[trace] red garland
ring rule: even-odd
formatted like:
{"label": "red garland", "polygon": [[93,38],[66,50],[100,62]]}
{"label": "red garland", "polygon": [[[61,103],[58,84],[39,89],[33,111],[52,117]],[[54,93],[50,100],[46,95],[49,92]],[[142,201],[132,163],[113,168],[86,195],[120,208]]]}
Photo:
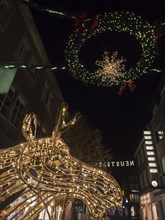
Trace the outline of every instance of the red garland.
{"label": "red garland", "polygon": [[130,91],[133,92],[134,92],[134,91],[137,87],[133,80],[129,80],[129,81],[121,85],[117,93],[120,97],[121,96],[126,87],[127,86],[128,86]]}
{"label": "red garland", "polygon": [[97,19],[93,20],[94,21],[89,20],[89,21],[85,23],[85,19],[86,21],[89,16],[89,12],[85,11],[82,11],[78,16],[74,21],[74,26],[77,30],[77,38],[79,41],[85,28],[87,28],[88,25],[90,27],[91,25],[91,29],[96,29],[98,27],[99,23]]}
{"label": "red garland", "polygon": [[92,29],[96,29],[98,27],[99,23],[97,19],[95,20],[94,20],[91,26]]}
{"label": "red garland", "polygon": [[75,24],[73,24],[76,29],[80,30],[84,28],[83,24],[85,20],[89,17],[89,13],[86,11],[81,11],[79,15],[77,15],[79,16],[75,18],[74,23]]}
{"label": "red garland", "polygon": [[68,70],[70,71],[68,72],[74,79],[79,80],[79,79],[76,75],[72,70]]}

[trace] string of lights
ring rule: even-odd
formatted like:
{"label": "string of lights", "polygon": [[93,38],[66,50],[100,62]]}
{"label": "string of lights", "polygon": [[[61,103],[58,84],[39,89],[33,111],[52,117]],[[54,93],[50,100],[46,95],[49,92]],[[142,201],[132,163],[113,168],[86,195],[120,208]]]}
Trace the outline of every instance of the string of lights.
{"label": "string of lights", "polygon": [[26,65],[18,63],[10,62],[5,63],[7,62],[3,63],[0,63],[0,70],[1,68],[8,69],[36,69],[38,70],[49,69],[53,71],[58,70],[64,70],[68,69],[64,66],[57,66],[41,65]]}
{"label": "string of lights", "polygon": [[20,0],[20,2],[21,2],[28,5],[30,7],[42,12],[51,15],[49,16],[53,16],[61,18],[66,18],[73,19],[77,16],[75,14],[62,9],[61,8],[59,12],[59,10],[55,10],[54,7],[46,7],[39,4],[35,2],[33,1],[35,0]]}
{"label": "string of lights", "polygon": [[86,164],[71,156],[69,148],[60,137],[61,133],[75,124],[79,117],[77,114],[69,123],[65,123],[65,115],[68,107],[64,104],[61,109],[57,124],[50,137],[36,139],[37,120],[35,114],[26,115],[22,127],[22,132],[27,142],[5,149],[0,150],[0,205],[10,200],[8,199],[19,193],[19,197],[16,198],[4,208],[0,215],[0,219],[13,219],[16,217],[20,220],[36,219],[45,209],[50,219],[54,219],[54,211],[55,207],[60,206],[62,211],[73,198],[81,199],[87,206],[92,216],[96,218],[103,216],[107,209],[116,206],[120,206],[122,203],[121,189],[115,179],[108,173]]}

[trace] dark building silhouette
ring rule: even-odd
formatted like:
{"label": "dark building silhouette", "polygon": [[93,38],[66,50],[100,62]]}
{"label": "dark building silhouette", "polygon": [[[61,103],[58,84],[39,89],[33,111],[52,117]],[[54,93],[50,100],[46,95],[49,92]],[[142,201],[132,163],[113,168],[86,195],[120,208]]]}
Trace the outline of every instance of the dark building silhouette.
{"label": "dark building silhouette", "polygon": [[[8,93],[4,94],[0,94],[0,148],[10,147],[24,140],[21,133],[21,129],[22,121],[26,113],[32,112],[36,113],[38,120],[38,131],[37,135],[41,137],[42,136],[49,135],[53,128],[54,127],[58,109],[63,100],[62,96],[55,78],[54,73],[47,69],[42,70],[32,68],[34,69],[18,69]],[[49,60],[45,51],[43,44],[36,27],[29,9],[25,4],[23,4],[16,0],[5,0],[0,2],[0,55],[0,63],[7,62],[16,62],[25,65],[50,65]]]}
{"label": "dark building silhouette", "polygon": [[155,220],[165,220],[165,134],[165,78],[163,77],[159,85],[150,108],[152,115],[151,119],[143,133],[143,137],[141,141],[135,154],[135,159],[137,163],[137,167],[139,180],[141,215],[142,220],[146,219]]}

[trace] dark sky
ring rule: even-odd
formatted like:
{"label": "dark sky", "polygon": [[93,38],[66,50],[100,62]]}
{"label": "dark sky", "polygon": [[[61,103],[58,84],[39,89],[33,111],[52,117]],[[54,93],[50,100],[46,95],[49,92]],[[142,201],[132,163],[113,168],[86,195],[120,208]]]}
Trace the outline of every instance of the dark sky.
{"label": "dark sky", "polygon": [[[115,159],[131,159],[138,145],[143,130],[151,117],[148,110],[150,104],[161,74],[154,73],[146,74],[135,81],[137,88],[132,94],[128,88],[127,88],[121,96],[117,96],[118,87],[114,86],[105,88],[106,87],[101,87],[86,85],[79,80],[75,80],[68,72],[59,72],[55,73],[65,100],[69,105],[70,112],[76,110],[81,112],[83,114],[87,114],[89,122],[93,128],[99,128],[102,132],[103,138],[103,142],[107,148],[112,148],[112,153]],[[131,11],[140,16],[152,24],[156,19],[165,20],[164,17],[165,8],[163,4],[163,0],[154,1],[126,0],[76,0],[55,0],[57,1],[42,0],[41,2],[46,5],[58,10],[62,9],[67,11],[71,11],[78,14],[85,9],[92,16],[106,12],[119,11]],[[64,56],[64,52],[67,41],[74,28],[73,25],[73,21],[66,18],[63,20],[32,9],[33,15],[52,65],[67,65]],[[106,33],[101,39],[101,44],[109,49],[111,41],[117,45],[121,44],[122,39],[128,49],[128,53],[133,57],[139,57],[138,42],[135,41],[134,48],[131,46],[131,42],[128,35],[124,36],[120,35],[112,36],[112,33]],[[94,40],[85,45],[83,50],[80,55],[86,57],[86,63],[93,59],[93,55],[99,50],[99,42],[95,47],[96,39],[92,39]],[[159,40],[159,48],[160,56],[156,57],[153,67],[162,67],[163,65],[165,53],[163,52],[164,37]]]}

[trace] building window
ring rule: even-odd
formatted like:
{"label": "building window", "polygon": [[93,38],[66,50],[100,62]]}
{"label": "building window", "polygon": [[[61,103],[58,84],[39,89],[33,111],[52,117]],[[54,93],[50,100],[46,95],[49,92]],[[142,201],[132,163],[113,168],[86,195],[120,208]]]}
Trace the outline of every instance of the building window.
{"label": "building window", "polygon": [[159,127],[155,133],[157,143],[164,137],[164,133],[162,127],[161,129],[161,125],[159,125]]}
{"label": "building window", "polygon": [[154,168],[151,168],[150,171],[150,173],[158,173],[158,169]]}
{"label": "building window", "polygon": [[157,164],[153,162],[152,163],[148,163],[149,167],[157,167]]}
{"label": "building window", "polygon": [[154,150],[154,147],[152,146],[146,146],[146,150]]}
{"label": "building window", "polygon": [[29,42],[25,37],[20,43],[17,48],[15,55],[16,59],[22,64],[27,65],[32,56],[32,50]]}
{"label": "building window", "polygon": [[9,113],[11,109],[12,105],[14,101],[15,96],[15,92],[14,88],[11,87],[11,88],[8,93],[4,96],[0,96],[0,112],[4,117],[8,118]]}
{"label": "building window", "polygon": [[42,100],[50,112],[51,112],[53,107],[54,101],[53,95],[52,94],[47,83],[45,83],[43,89],[41,97]]}
{"label": "building window", "polygon": [[154,151],[147,151],[147,155],[152,156],[150,155],[155,155]]}
{"label": "building window", "polygon": [[149,135],[146,136],[145,134],[144,139],[148,139],[149,140],[153,138]]}
{"label": "building window", "polygon": [[151,141],[145,141],[146,146],[147,145],[150,145],[154,143]]}
{"label": "building window", "polygon": [[148,161],[155,161],[156,160],[155,157],[148,157]]}
{"label": "building window", "polygon": [[138,203],[139,202],[139,198],[138,194],[129,194],[129,198],[130,202],[134,203]]}
{"label": "building window", "polygon": [[0,95],[0,113],[9,121],[17,128],[19,128],[22,122],[25,111],[25,103],[21,97],[17,97],[15,89],[12,86],[7,95],[1,97]]}
{"label": "building window", "polygon": [[144,135],[148,135],[151,134],[151,131],[144,131],[144,133],[143,131]]}
{"label": "building window", "polygon": [[164,133],[165,132],[161,131],[156,132],[158,133],[158,137],[160,141],[163,137],[164,135]]}
{"label": "building window", "polygon": [[17,128],[19,128],[21,125],[25,111],[25,104],[21,98],[19,97],[16,102],[13,109],[11,116],[11,119],[10,120],[13,125]]}

